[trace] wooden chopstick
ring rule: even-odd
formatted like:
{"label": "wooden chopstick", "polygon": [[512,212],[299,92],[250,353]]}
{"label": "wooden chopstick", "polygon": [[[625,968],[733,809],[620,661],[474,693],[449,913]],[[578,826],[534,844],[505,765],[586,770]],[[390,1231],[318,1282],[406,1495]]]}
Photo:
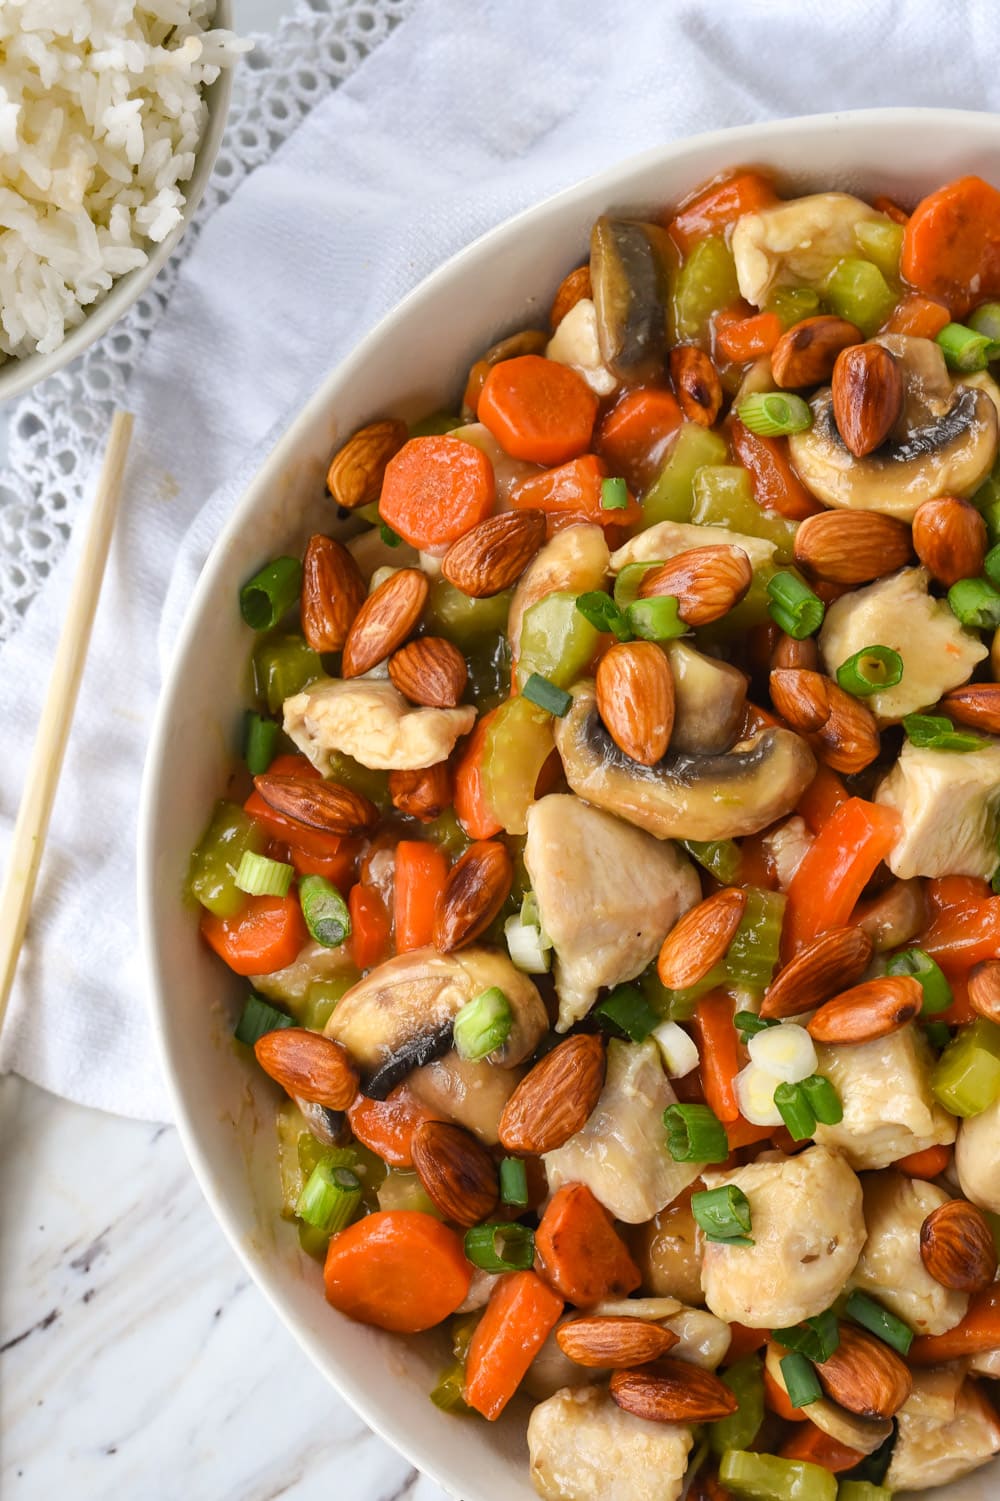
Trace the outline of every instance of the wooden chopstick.
{"label": "wooden chopstick", "polygon": [[78,693],[117,512],[133,422],[132,414],[118,410],[114,415],[83,549],[78,563],[28,769],[0,895],[0,1023],[2,1027],[29,916],[31,903]]}

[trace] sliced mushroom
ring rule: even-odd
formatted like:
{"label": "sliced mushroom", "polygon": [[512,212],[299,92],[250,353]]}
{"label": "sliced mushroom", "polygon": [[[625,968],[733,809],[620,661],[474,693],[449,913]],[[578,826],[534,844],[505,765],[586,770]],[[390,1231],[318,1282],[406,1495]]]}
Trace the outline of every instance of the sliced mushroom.
{"label": "sliced mushroom", "polygon": [[910,521],[923,501],[945,494],[963,496],[971,494],[991,470],[998,450],[998,414],[990,395],[984,390],[951,382],[941,349],[932,340],[888,333],[877,340],[895,356],[904,381],[904,409],[888,440],[864,458],[855,458],[844,444],[835,424],[830,388],[823,388],[812,398],[813,426],[789,438],[790,453],[801,477],[813,494],[828,506],[869,510]]}
{"label": "sliced mushroom", "polygon": [[732,248],[741,296],[761,307],[778,287],[820,285],[841,258],[858,255],[857,226],[863,223],[887,224],[886,216],[852,195],[833,192],[809,195],[777,203],[758,212],[744,215],[737,221],[732,234]]}
{"label": "sliced mushroom", "polygon": [[484,1061],[474,1062],[462,1059],[453,1049],[413,1072],[406,1085],[415,1099],[434,1113],[466,1129],[490,1147],[499,1142],[499,1123],[504,1107],[523,1075],[523,1068],[497,1068]]}
{"label": "sliced mushroom", "polygon": [[[862,1454],[873,1454],[892,1435],[894,1426],[891,1419],[870,1419],[853,1414],[826,1397],[808,1404],[808,1417],[817,1427],[840,1443]],[[787,1387],[781,1369],[782,1356],[779,1348],[772,1340],[766,1349],[765,1364],[769,1378],[787,1395]]]}
{"label": "sliced mushroom", "polygon": [[293,1097],[305,1120],[312,1135],[324,1145],[336,1146],[345,1141],[349,1134],[349,1130],[346,1113],[299,1097]]}
{"label": "sliced mushroom", "polygon": [[555,724],[555,739],[570,787],[581,797],[662,838],[708,841],[754,834],[790,812],[815,774],[815,760],[807,744],[789,729],[768,727],[723,754],[700,756],[676,753],[673,748],[653,767],[642,766],[625,756],[608,734],[597,712],[593,682],[587,681],[574,687],[571,710]]}
{"label": "sliced mushroom", "polygon": [[514,660],[519,656],[521,627],[526,611],[541,599],[554,592],[563,591],[579,594],[603,587],[610,565],[610,556],[603,529],[596,525],[582,524],[563,528],[542,548],[522,575],[511,602],[507,632]]}
{"label": "sliced mushroom", "polygon": [[669,237],[661,226],[651,223],[601,216],[592,230],[590,267],[600,349],[605,364],[621,378],[633,381],[660,373],[668,339],[667,316],[670,265],[677,260]]}
{"label": "sliced mushroom", "polygon": [[356,977],[358,972],[345,946],[331,948],[312,942],[305,945],[291,964],[269,974],[254,977],[253,986],[260,994],[289,1006],[294,1012],[306,1002],[312,985],[339,979],[345,976]]}
{"label": "sliced mushroom", "polygon": [[331,753],[347,754],[371,770],[422,769],[446,760],[459,737],[471,731],[477,713],[472,706],[445,709],[412,706],[390,682],[361,677],[345,681],[322,679],[284,702],[284,730],[322,774],[329,776],[332,770]]}
{"label": "sliced mushroom", "polygon": [[674,680],[675,700],[675,715],[670,747],[675,753],[716,754],[727,751],[737,738],[747,693],[747,680],[743,673],[729,664],[704,655],[684,641],[673,641],[667,649]]}

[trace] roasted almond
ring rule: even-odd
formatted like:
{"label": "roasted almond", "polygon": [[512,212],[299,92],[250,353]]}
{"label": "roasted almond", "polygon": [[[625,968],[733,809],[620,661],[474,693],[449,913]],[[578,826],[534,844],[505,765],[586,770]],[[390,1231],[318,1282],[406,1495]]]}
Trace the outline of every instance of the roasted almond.
{"label": "roasted almond", "polygon": [[839,1347],[828,1360],[816,1365],[817,1374],[826,1395],[849,1411],[863,1417],[886,1419],[892,1417],[909,1397],[912,1387],[912,1377],[905,1363],[890,1347],[867,1332],[847,1323],[841,1323]]}
{"label": "roasted almond", "polygon": [[919,560],[938,583],[947,588],[964,578],[974,578],[981,574],[987,546],[986,524],[977,509],[967,501],[953,496],[942,496],[922,503],[915,512],[912,523],[913,546]]}
{"label": "roasted almond", "polygon": [[459,1126],[441,1121],[426,1121],[417,1127],[412,1139],[413,1164],[430,1199],[445,1218],[467,1228],[487,1218],[498,1202],[499,1188],[497,1168],[489,1152],[471,1133]]}
{"label": "roasted almond", "polygon": [[814,671],[819,669],[820,663],[818,648],[814,638],[809,637],[799,640],[780,631],[770,654],[770,668],[775,669],[803,669]]}
{"label": "roasted almond", "polygon": [[771,370],[775,384],[782,389],[795,389],[824,384],[830,381],[837,357],[842,351],[863,341],[863,334],[854,324],[833,315],[819,315],[802,320],[785,331],[771,352]]}
{"label": "roasted almond", "polygon": [[988,959],[973,966],[968,975],[968,1000],[974,1011],[995,1022],[1000,1023],[1000,960]]}
{"label": "roasted almond", "polygon": [[393,419],[384,419],[367,425],[355,433],[333,458],[328,469],[327,488],[337,504],[349,510],[374,502],[379,498],[386,466],[407,441],[408,429],[404,422]]}
{"label": "roasted almond", "polygon": [[689,550],[646,572],[640,583],[639,594],[641,598],[672,596],[677,598],[680,618],[693,628],[706,625],[722,617],[746,595],[753,578],[753,570],[747,555],[739,546],[711,545]]}
{"label": "roasted almond", "polygon": [[361,794],[338,783],[312,778],[278,775],[267,773],[254,777],[254,787],[267,805],[275,811],[309,828],[340,835],[358,833],[375,825],[379,816],[377,808]]}
{"label": "roasted almond", "polygon": [[658,1361],[654,1366],[615,1371],[610,1382],[611,1396],[620,1408],[648,1421],[673,1422],[692,1424],[714,1421],[735,1413],[739,1404],[732,1391],[712,1372],[682,1360],[668,1357]]}
{"label": "roasted almond", "polygon": [[453,708],[459,703],[465,690],[468,675],[465,659],[457,647],[443,637],[423,636],[405,645],[389,659],[388,668],[389,678],[397,689],[412,702],[418,705],[441,708]]}
{"label": "roasted almond", "polygon": [[744,915],[747,903],[747,891],[732,887],[719,890],[690,909],[669,932],[660,949],[657,971],[662,984],[670,989],[684,989],[698,983],[725,955]]}
{"label": "roasted almond", "polygon": [[394,572],[368,596],[355,618],[344,645],[342,659],[342,674],[345,679],[359,676],[386,659],[406,641],[418,623],[428,595],[429,586],[427,576],[420,569],[404,568]]}
{"label": "roasted almond", "polygon": [[487,517],[450,546],[442,561],[442,573],[453,586],[472,598],[484,598],[498,593],[514,584],[545,541],[546,521],[544,512],[536,509],[522,509]]}
{"label": "roasted almond", "polygon": [[798,1015],[810,1010],[859,981],[870,961],[873,949],[871,938],[857,926],[829,930],[799,952],[778,974],[767,989],[760,1007],[760,1015],[765,1019],[782,1019]]}
{"label": "roasted almond", "polygon": [[336,1110],[346,1110],[358,1093],[359,1075],[343,1046],[319,1033],[296,1027],[278,1029],[265,1034],[254,1044],[255,1057],[263,1070],[291,1095]]}
{"label": "roasted almond", "polygon": [[655,765],[666,753],[673,727],[675,700],[672,670],[666,654],[654,643],[639,641],[613,644],[600,660],[596,673],[596,701],[599,714],[612,739],[630,759],[647,766]]}
{"label": "roasted almond", "polygon": [[964,1199],[953,1199],[933,1210],[922,1223],[920,1234],[920,1255],[925,1269],[934,1280],[948,1289],[970,1293],[980,1292],[992,1283],[997,1273],[998,1258],[991,1228],[982,1211]]}
{"label": "roasted almond", "polygon": [[807,1029],[816,1041],[833,1044],[862,1043],[885,1037],[899,1030],[918,1015],[922,1007],[923,992],[919,982],[911,976],[882,976],[856,985],[823,1004],[807,1024]]}
{"label": "roasted almond", "polygon": [[957,723],[991,734],[1000,735],[1000,683],[973,683],[952,690],[945,694],[940,705],[942,712]]}
{"label": "roasted almond", "polygon": [[333,539],[321,534],[310,537],[304,556],[300,611],[303,634],[309,646],[316,652],[334,652],[342,649],[353,621],[365,600],[367,591],[363,575],[348,549]]}
{"label": "roasted almond", "polygon": [[686,419],[707,427],[714,425],[722,405],[723,393],[718,372],[708,354],[693,345],[677,345],[671,352],[669,362],[670,374],[681,410]]}
{"label": "roasted almond", "polygon": [[513,876],[513,864],[507,848],[495,840],[473,842],[451,869],[438,902],[434,924],[434,947],[441,953],[454,951],[470,943],[484,931],[498,914],[510,892]]}
{"label": "roasted almond", "polygon": [[505,1105],[498,1128],[499,1140],[507,1151],[539,1155],[559,1148],[582,1128],[597,1104],[604,1082],[606,1066],[605,1048],[602,1039],[594,1034],[574,1034],[560,1043],[541,1059],[519,1083]]}
{"label": "roasted almond", "polygon": [[638,1366],[660,1358],[679,1341],[676,1334],[656,1323],[629,1316],[596,1316],[573,1319],[556,1330],[556,1340],[565,1355],[579,1365],[590,1368],[611,1369]]}
{"label": "roasted almond", "polygon": [[873,511],[829,510],[805,518],[797,528],[794,544],[794,558],[798,565],[823,580],[848,585],[870,582],[903,567],[912,557],[911,531],[902,521]]}
{"label": "roasted almond", "polygon": [[770,689],[772,702],[777,712],[789,726],[803,734],[820,759],[835,770],[847,774],[859,771],[876,759],[880,750],[880,738],[877,723],[870,710],[824,675],[805,669],[776,669],[770,673]]}
{"label": "roasted almond", "polygon": [[550,327],[554,332],[568,312],[581,300],[592,298],[592,289],[589,263],[570,272],[559,285],[550,312]]}
{"label": "roasted almond", "polygon": [[392,803],[400,812],[424,822],[433,821],[451,805],[453,797],[453,776],[449,762],[442,761],[430,767],[416,770],[393,770],[388,773],[388,788]]}
{"label": "roasted almond", "polygon": [[844,444],[855,457],[861,458],[872,452],[885,440],[902,413],[904,394],[902,376],[894,356],[879,343],[863,343],[843,350],[837,357],[832,376],[832,403],[835,422]]}

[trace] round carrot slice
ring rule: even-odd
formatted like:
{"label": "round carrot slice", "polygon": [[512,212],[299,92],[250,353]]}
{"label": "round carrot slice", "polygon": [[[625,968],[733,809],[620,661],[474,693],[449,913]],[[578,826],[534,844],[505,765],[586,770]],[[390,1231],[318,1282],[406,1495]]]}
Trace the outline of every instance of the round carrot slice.
{"label": "round carrot slice", "polygon": [[962,319],[974,305],[1000,293],[1000,192],[980,177],[969,175],[952,182],[925,197],[915,208],[904,231],[900,268],[907,281],[927,295],[949,304],[953,317]]}
{"label": "round carrot slice", "polygon": [[561,465],[585,453],[589,449],[599,400],[576,370],[538,355],[525,355],[495,364],[484,383],[478,404],[478,417],[510,456],[546,465]]}
{"label": "round carrot slice", "polygon": [[494,468],[486,455],[473,445],[446,435],[413,438],[387,464],[378,509],[382,520],[415,548],[432,548],[452,543],[493,512],[495,497]]}
{"label": "round carrot slice", "polygon": [[462,1238],[428,1213],[400,1210],[373,1213],[332,1237],[325,1262],[324,1279],[327,1300],[339,1311],[360,1322],[401,1333],[416,1333],[437,1325],[456,1310],[468,1292],[473,1269],[464,1254]]}

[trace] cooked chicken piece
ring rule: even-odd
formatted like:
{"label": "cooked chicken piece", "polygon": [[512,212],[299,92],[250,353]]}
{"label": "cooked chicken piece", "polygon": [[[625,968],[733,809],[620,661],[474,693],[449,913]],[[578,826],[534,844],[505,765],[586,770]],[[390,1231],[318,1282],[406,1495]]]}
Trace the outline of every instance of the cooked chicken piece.
{"label": "cooked chicken piece", "polygon": [[900,812],[901,834],[886,860],[891,870],[899,877],[961,875],[991,878],[997,866],[997,838],[1000,827],[1000,742],[993,740],[979,750],[960,753],[918,747],[905,740],[896,763],[877,789],[875,800]]}
{"label": "cooked chicken piece", "polygon": [[663,562],[694,548],[721,545],[738,547],[746,553],[754,570],[772,561],[776,548],[774,543],[762,538],[754,537],[724,527],[667,521],[656,524],[641,532],[615,551],[611,557],[611,569],[617,575],[627,564],[641,562]]}
{"label": "cooked chicken piece", "polygon": [[527,1436],[533,1485],[544,1501],[678,1501],[693,1440],[690,1428],[679,1423],[646,1421],[618,1408],[607,1390],[590,1386],[560,1391],[535,1407],[528,1422]]}
{"label": "cooked chicken piece", "polygon": [[885,1038],[866,1043],[846,1045],[817,1044],[818,1073],[828,1077],[840,1096],[844,1114],[840,1124],[816,1126],[815,1141],[842,1152],[852,1167],[859,1171],[885,1168],[905,1155],[955,1141],[956,1121],[935,1102],[929,1083],[933,1058],[928,1044],[918,1029],[911,1024]]}
{"label": "cooked chicken piece", "polygon": [[555,979],[560,1005],[556,1031],[565,1032],[591,1009],[600,987],[610,987],[639,975],[655,957],[667,932],[701,897],[700,883],[691,864],[675,845],[657,839],[568,794],[552,794],[529,807],[524,860],[537,899],[542,925],[552,942],[556,956]]}
{"label": "cooked chicken piece", "polygon": [[784,286],[820,285],[841,258],[860,255],[856,231],[860,223],[888,224],[886,217],[853,195],[832,192],[804,196],[740,217],[734,228],[731,242],[741,295],[757,307],[763,306],[775,289]]}
{"label": "cooked chicken piece", "polygon": [[566,1182],[584,1183],[614,1217],[630,1224],[642,1224],[673,1200],[700,1174],[700,1165],[676,1163],[667,1150],[662,1112],[677,1099],[664,1073],[655,1041],[638,1044],[613,1041],[608,1044],[606,1081],[598,1103],[584,1127],[559,1148],[544,1156],[549,1188],[553,1193]]}
{"label": "cooked chicken piece", "polygon": [[878,643],[898,651],[904,662],[900,683],[867,696],[865,702],[881,725],[896,722],[907,714],[931,707],[949,689],[966,682],[977,663],[984,659],[988,652],[978,636],[964,629],[945,601],[933,598],[928,592],[929,574],[922,568],[907,568],[847,594],[828,606],[819,641],[824,668],[832,678],[843,663],[864,648]]}
{"label": "cooked chicken piece", "polygon": [[391,547],[383,540],[380,528],[371,526],[348,540],[345,545],[354,558],[370,588],[372,578],[377,571],[386,567],[396,570],[403,567],[419,567],[419,556],[418,551],[402,541]]}
{"label": "cooked chicken piece", "polygon": [[756,1162],[729,1172],[703,1172],[706,1189],[732,1183],[743,1191],[750,1202],[752,1247],[703,1241],[702,1284],[708,1309],[725,1322],[737,1321],[753,1328],[786,1327],[827,1310],[843,1289],[854,1269],[865,1239],[861,1185],[842,1157],[817,1145],[796,1156]]}
{"label": "cooked chicken piece", "polygon": [[[468,443],[484,452],[491,462],[494,472],[498,509],[503,510],[508,509],[508,498],[512,490],[521,480],[540,472],[540,465],[517,459],[506,453],[497,440],[484,424],[475,422],[452,430],[449,436]],[[425,555],[421,554],[421,564]]]}
{"label": "cooked chicken piece", "polygon": [[547,359],[570,366],[578,372],[597,395],[605,397],[615,390],[618,384],[617,376],[603,363],[599,342],[595,303],[587,297],[579,300],[561,320],[545,351]]}
{"label": "cooked chicken piece", "polygon": [[704,1309],[687,1307],[663,1321],[663,1325],[678,1336],[678,1343],[669,1352],[671,1357],[687,1361],[694,1365],[714,1371],[726,1357],[731,1341],[731,1332],[728,1324]]}
{"label": "cooked chicken piece", "polygon": [[458,738],[471,730],[477,714],[472,706],[442,709],[411,706],[390,682],[363,678],[348,680],[322,680],[284,701],[284,730],[322,774],[330,776],[332,751],[349,755],[370,769],[422,769],[446,760]]}
{"label": "cooked chicken piece", "polygon": [[1000,1098],[979,1115],[963,1119],[959,1127],[955,1156],[955,1165],[962,1192],[970,1201],[983,1209],[1000,1215]]}
{"label": "cooked chicken piece", "polygon": [[519,580],[511,604],[508,617],[508,635],[514,660],[518,658],[522,620],[527,609],[551,592],[564,591],[578,594],[603,588],[608,571],[610,556],[603,530],[599,525],[581,524],[564,528],[555,534],[534,558]]}
{"label": "cooked chicken piece", "polygon": [[897,1438],[884,1484],[891,1492],[930,1489],[969,1474],[1000,1452],[1000,1420],[977,1383],[965,1378],[963,1365],[951,1365],[913,1373],[913,1392],[897,1414]]}
{"label": "cooked chicken piece", "polygon": [[909,1177],[893,1169],[865,1176],[862,1180],[867,1239],[851,1283],[875,1296],[918,1334],[941,1334],[955,1327],[966,1314],[969,1295],[946,1288],[929,1275],[920,1256],[920,1229],[927,1215],[947,1201],[950,1195],[932,1183]]}
{"label": "cooked chicken piece", "polygon": [[772,864],[781,889],[786,892],[814,838],[802,817],[795,816],[788,819],[766,835],[762,841],[766,855]]}
{"label": "cooked chicken piece", "polygon": [[1000,1379],[1000,1347],[996,1350],[982,1353],[971,1358],[968,1364],[968,1369],[970,1374],[986,1376],[991,1379]]}

